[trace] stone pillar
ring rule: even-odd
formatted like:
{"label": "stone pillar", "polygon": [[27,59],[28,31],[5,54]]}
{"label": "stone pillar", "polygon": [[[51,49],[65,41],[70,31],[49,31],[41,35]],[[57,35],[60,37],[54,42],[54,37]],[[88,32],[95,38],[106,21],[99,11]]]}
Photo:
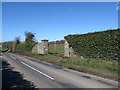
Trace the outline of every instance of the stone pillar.
{"label": "stone pillar", "polygon": [[48,40],[41,40],[41,43],[36,44],[33,48],[32,51],[32,53],[44,54],[48,54]]}
{"label": "stone pillar", "polygon": [[48,40],[41,40],[41,44],[42,48],[41,47],[42,51],[41,49],[41,54],[48,54]]}
{"label": "stone pillar", "polygon": [[64,47],[64,56],[67,57],[76,57],[76,54],[75,56],[74,51],[72,47],[69,47],[69,42],[68,44],[67,40],[65,40]]}
{"label": "stone pillar", "polygon": [[64,47],[64,56],[66,57],[70,57],[70,54],[69,51],[70,53],[69,49],[70,51],[69,46],[69,42],[68,44],[67,40],[65,40]]}

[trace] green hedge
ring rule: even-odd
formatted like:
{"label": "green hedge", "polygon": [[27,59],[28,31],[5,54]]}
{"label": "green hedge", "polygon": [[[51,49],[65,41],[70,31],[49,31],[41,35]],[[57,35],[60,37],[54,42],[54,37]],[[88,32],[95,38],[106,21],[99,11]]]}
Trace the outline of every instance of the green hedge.
{"label": "green hedge", "polygon": [[73,48],[75,52],[78,56],[82,56],[86,58],[97,58],[108,59],[117,60],[118,58],[118,54],[120,54],[119,47],[118,48],[120,41],[120,29],[114,29],[112,30],[102,31],[98,32],[90,33],[78,35],[69,35],[64,37],[68,42],[70,46],[71,47]]}

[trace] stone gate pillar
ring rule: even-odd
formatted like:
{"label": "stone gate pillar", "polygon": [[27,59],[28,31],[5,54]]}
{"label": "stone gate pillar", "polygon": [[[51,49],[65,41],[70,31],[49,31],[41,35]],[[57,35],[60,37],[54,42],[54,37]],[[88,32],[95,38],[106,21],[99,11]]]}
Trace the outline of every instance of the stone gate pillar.
{"label": "stone gate pillar", "polygon": [[64,46],[64,56],[66,57],[70,57],[69,44],[65,39]]}
{"label": "stone gate pillar", "polygon": [[48,40],[41,40],[41,46],[42,46],[41,50],[41,54],[48,54]]}
{"label": "stone gate pillar", "polygon": [[32,53],[44,54],[48,54],[48,40],[41,40],[41,43],[36,44],[32,49]]}
{"label": "stone gate pillar", "polygon": [[68,40],[65,40],[64,47],[64,56],[67,57],[76,57],[76,56],[72,47],[70,47],[68,42],[66,41]]}

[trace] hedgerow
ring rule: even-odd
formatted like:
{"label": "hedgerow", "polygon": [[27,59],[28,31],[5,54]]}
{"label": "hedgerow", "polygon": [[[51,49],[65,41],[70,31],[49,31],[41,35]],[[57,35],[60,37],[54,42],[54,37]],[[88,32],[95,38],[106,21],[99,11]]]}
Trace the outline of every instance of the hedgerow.
{"label": "hedgerow", "polygon": [[64,37],[68,42],[70,46],[71,47],[73,48],[75,53],[79,56],[83,56],[85,58],[98,58],[107,59],[118,60],[118,56],[120,53],[119,47],[120,39],[120,29],[113,29],[111,30],[103,31],[91,33],[83,34],[69,35]]}

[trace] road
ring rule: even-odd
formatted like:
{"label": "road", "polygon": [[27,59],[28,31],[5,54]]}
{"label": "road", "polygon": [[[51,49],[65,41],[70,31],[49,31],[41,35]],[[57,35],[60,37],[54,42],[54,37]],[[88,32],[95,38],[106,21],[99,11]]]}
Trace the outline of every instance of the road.
{"label": "road", "polygon": [[93,75],[89,75],[91,74],[84,73],[69,69],[55,65],[42,61],[29,57],[21,55],[10,53],[4,53],[2,59],[10,63],[14,68],[14,70],[20,72],[22,75],[23,73],[24,78],[28,80],[33,82],[36,86],[38,88],[118,88],[118,82],[111,80],[100,77]]}

